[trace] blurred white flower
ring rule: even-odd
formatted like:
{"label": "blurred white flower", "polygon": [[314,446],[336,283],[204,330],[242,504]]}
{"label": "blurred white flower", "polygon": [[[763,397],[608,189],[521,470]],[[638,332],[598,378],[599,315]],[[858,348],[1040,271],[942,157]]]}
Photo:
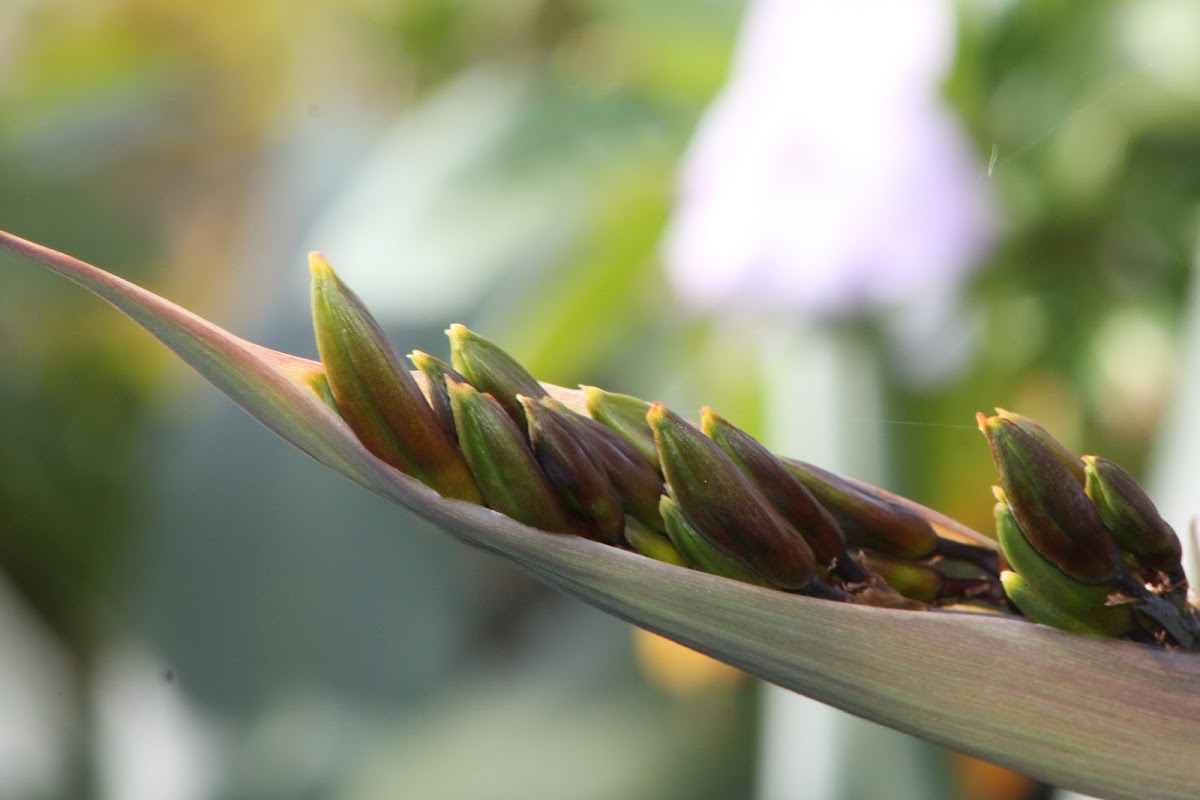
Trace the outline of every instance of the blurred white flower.
{"label": "blurred white flower", "polygon": [[941,308],[984,253],[991,225],[985,172],[939,94],[954,49],[954,21],[949,0],[842,0],[756,0],[749,9],[729,83],[703,121],[684,166],[680,202],[665,245],[669,276],[682,301],[697,309],[747,307],[834,316],[913,305],[931,297]]}

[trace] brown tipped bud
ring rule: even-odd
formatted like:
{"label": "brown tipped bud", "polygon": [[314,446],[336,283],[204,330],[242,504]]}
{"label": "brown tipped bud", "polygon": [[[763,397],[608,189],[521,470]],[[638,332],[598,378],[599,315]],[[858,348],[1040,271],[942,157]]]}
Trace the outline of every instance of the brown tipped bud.
{"label": "brown tipped bud", "polygon": [[790,459],[783,459],[785,466],[811,493],[816,499],[837,521],[849,544],[854,547],[865,547],[890,556],[913,560],[925,558],[934,554],[939,545],[938,535],[927,520],[909,509],[878,495],[871,493],[854,482],[808,463]]}
{"label": "brown tipped bud", "polygon": [[609,392],[590,386],[581,386],[588,411],[592,419],[613,430],[634,447],[644,458],[658,469],[659,460],[653,432],[645,417],[650,409],[650,403],[629,395]]}
{"label": "brown tipped bud", "polygon": [[804,485],[778,458],[753,438],[718,415],[708,407],[701,410],[702,429],[762,492],[787,521],[801,533],[812,549],[818,565],[827,568],[834,564],[842,577],[851,582],[865,581],[869,577],[847,553],[847,542],[837,522]]}
{"label": "brown tipped bud", "polygon": [[439,423],[450,438],[457,443],[457,434],[446,384],[447,377],[460,382],[467,382],[463,376],[443,361],[420,351],[414,351],[408,355],[409,359],[425,377],[430,404]]}
{"label": "brown tipped bud", "polygon": [[521,431],[502,408],[491,396],[479,392],[469,384],[447,379],[446,383],[455,420],[460,445],[488,507],[527,525],[553,532],[575,532],[576,526],[540,468]]}
{"label": "brown tipped bud", "polygon": [[1150,499],[1130,474],[1109,459],[1093,456],[1083,456],[1086,472],[1086,493],[1122,549],[1135,556],[1141,565],[1167,573],[1177,579],[1182,578],[1182,550],[1180,542],[1174,531],[1163,519]]}
{"label": "brown tipped bud", "polygon": [[536,401],[523,395],[517,396],[525,409],[530,443],[538,463],[551,484],[563,499],[568,509],[580,517],[590,538],[614,545],[620,542],[625,525],[623,504],[604,467],[596,459],[579,433],[580,427],[564,413],[555,408],[555,401],[549,398]]}
{"label": "brown tipped bud", "polygon": [[610,428],[580,414],[564,409],[564,413],[575,423],[577,433],[585,443],[590,453],[605,469],[611,482],[622,500],[625,511],[653,529],[661,531],[662,527],[658,498],[664,492],[664,484],[657,462],[649,463],[637,449]]}
{"label": "brown tipped bud", "polygon": [[771,585],[760,573],[701,534],[689,521],[676,501],[665,494],[661,497],[660,510],[669,540],[688,565],[695,569],[739,581],[764,586]]}
{"label": "brown tipped bud", "polygon": [[1127,606],[1108,606],[1109,597],[1116,590],[1107,583],[1093,584],[1084,583],[1066,574],[1037,550],[1017,522],[1004,491],[999,487],[993,487],[997,502],[994,508],[996,535],[1005,557],[1012,570],[1020,575],[1025,583],[1035,588],[1038,594],[1067,613],[1091,620],[1091,624],[1113,635],[1120,635],[1133,625],[1132,609]]}
{"label": "brown tipped bud", "polygon": [[1118,569],[1120,556],[1114,539],[1080,485],[1058,457],[1013,421],[1000,417],[977,414],[977,422],[989,443],[1001,485],[1016,520],[1026,537],[1040,553],[1068,575],[1084,583],[1095,584],[1112,580]]}
{"label": "brown tipped bud", "polygon": [[417,478],[446,496],[478,503],[483,501],[462,454],[439,424],[428,402],[380,327],[354,293],[337,277],[329,263],[317,253],[310,254],[314,330],[329,389],[340,413],[369,452],[400,470]]}
{"label": "brown tipped bud", "polygon": [[1082,487],[1085,482],[1085,472],[1082,460],[1070,451],[1044,428],[1026,416],[1000,408],[996,408],[996,415],[1014,423],[1040,443],[1069,470],[1071,474]]}
{"label": "brown tipped bud", "polygon": [[494,397],[519,427],[525,428],[525,415],[523,407],[517,399],[518,393],[536,400],[548,396],[548,392],[523,366],[499,346],[456,322],[447,331],[451,345],[451,363],[475,388]]}
{"label": "brown tipped bud", "polygon": [[681,418],[656,402],[646,416],[654,434],[668,486],[683,515],[697,532],[717,549],[742,561],[770,584],[782,588],[798,590],[811,585],[815,574],[815,560],[811,549],[800,534],[780,516],[764,495],[751,483],[715,443]]}

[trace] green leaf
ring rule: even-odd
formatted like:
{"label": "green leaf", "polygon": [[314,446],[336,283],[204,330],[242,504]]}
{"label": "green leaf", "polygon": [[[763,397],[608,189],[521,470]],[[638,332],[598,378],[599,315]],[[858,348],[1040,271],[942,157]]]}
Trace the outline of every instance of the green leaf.
{"label": "green leaf", "polygon": [[[1192,798],[1200,785],[1200,659],[1126,642],[1081,637],[1012,618],[956,612],[910,612],[829,602],[762,588],[675,566],[577,537],[544,533],[478,506],[444,498],[371,456],[322,398],[320,365],[250,344],[148,292],[89,265],[2,232],[0,243],[93,291],[129,315],[272,430],[337,471],[439,525],[458,540],[501,557],[535,577],[608,612],[714,656],[779,685],[853,713],[1072,789],[1114,798]],[[942,530],[955,528],[946,518],[907,502]],[[576,408],[583,408],[578,393],[551,388],[551,393]]]}

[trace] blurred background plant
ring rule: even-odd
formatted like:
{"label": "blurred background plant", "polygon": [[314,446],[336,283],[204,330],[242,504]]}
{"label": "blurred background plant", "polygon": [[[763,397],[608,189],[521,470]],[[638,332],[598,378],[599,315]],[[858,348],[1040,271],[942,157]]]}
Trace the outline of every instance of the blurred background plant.
{"label": "blurred background plant", "polygon": [[[874,481],[988,531],[992,467],[971,415],[999,404],[1037,418],[1070,446],[1174,478],[1167,519],[1181,529],[1193,513],[1179,463],[1198,434],[1176,390],[1200,230],[1200,9],[1185,0],[1060,5],[1025,2],[929,2],[930,28],[901,26],[868,1],[851,12],[797,2],[812,33],[782,55],[755,48],[752,21],[773,5],[757,2],[734,55],[747,4],[728,0],[512,0],[227,2],[20,0],[0,7],[0,226],[117,271],[257,342],[312,357],[303,252],[321,248],[388,326],[399,346],[445,354],[440,328],[460,320],[496,339],[546,381],[590,384],[663,400],[684,412],[706,403],[778,449]],[[692,798],[877,796],[854,766],[869,758],[891,797],[1021,797],[1013,778],[911,743],[881,742],[875,727],[810,728],[807,742],[763,722],[762,693],[751,682],[546,590],[337,479],[288,449],[175,365],[143,334],[75,289],[0,255],[0,709],[0,797]],[[947,261],[961,270],[906,297],[887,290],[900,267],[877,255],[902,239],[916,271],[938,256],[927,209],[961,217],[966,241]],[[749,253],[750,277],[711,289],[689,275],[688,241],[703,254]],[[923,116],[903,121],[901,80],[878,89],[870,66],[929,52],[913,69]],[[752,130],[755,112],[774,123],[742,151],[704,144],[721,115]],[[717,203],[689,235],[698,170],[755,204]],[[736,103],[757,57],[793,71],[754,102]],[[808,752],[807,775],[771,777],[777,736],[786,752]],[[840,303],[799,301],[822,275],[843,290]],[[812,149],[765,160],[797,130]],[[772,253],[794,294],[762,276]],[[930,37],[937,47],[905,51],[904,33]],[[804,222],[819,213],[824,245]],[[743,246],[721,251],[720,232]]]}

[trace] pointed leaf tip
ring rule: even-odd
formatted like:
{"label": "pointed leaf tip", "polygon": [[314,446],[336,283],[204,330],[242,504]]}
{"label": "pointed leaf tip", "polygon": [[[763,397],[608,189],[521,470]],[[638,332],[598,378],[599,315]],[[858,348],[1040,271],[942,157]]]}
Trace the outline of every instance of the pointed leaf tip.
{"label": "pointed leaf tip", "polygon": [[248,342],[140,286],[73,257],[0,230],[0,245],[37,263],[104,299],[158,339],[200,374],[274,432],[324,464],[357,481],[369,484],[382,466],[365,452],[335,410],[329,406],[321,365]]}

